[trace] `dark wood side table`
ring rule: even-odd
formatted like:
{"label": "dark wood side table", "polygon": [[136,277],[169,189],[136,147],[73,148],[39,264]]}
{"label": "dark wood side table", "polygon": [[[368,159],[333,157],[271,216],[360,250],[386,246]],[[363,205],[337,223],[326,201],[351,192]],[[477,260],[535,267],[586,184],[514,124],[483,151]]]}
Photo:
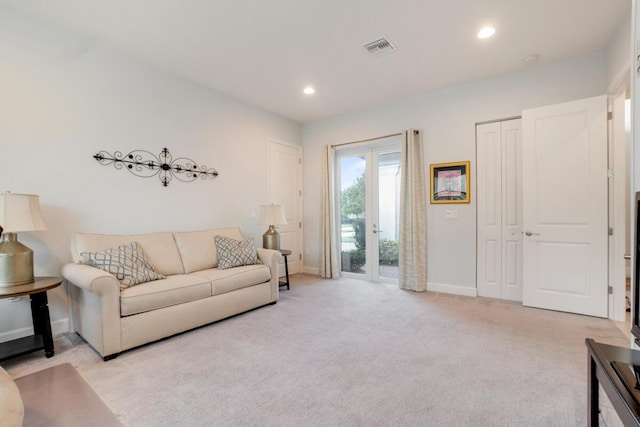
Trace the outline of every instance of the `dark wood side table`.
{"label": "dark wood side table", "polygon": [[29,295],[31,303],[31,312],[34,331],[34,335],[29,336],[2,343],[0,343],[0,361],[39,350],[44,349],[45,355],[48,359],[54,355],[54,350],[47,296],[47,291],[55,288],[62,283],[62,278],[58,277],[37,277],[32,283],[8,287],[4,288],[0,288],[0,298],[8,298]]}
{"label": "dark wood side table", "polygon": [[640,351],[598,343],[588,337],[585,341],[588,351],[588,418],[587,426],[592,427],[599,427],[599,383],[601,385],[624,426],[640,426],[640,391],[638,383],[638,378],[640,367]]}
{"label": "dark wood side table", "polygon": [[286,289],[289,290],[290,288],[289,276],[288,267],[288,259],[287,257],[292,254],[291,250],[284,249],[280,249],[279,251],[282,255],[284,259],[285,273],[285,281],[280,281],[279,284],[280,287],[286,286]]}

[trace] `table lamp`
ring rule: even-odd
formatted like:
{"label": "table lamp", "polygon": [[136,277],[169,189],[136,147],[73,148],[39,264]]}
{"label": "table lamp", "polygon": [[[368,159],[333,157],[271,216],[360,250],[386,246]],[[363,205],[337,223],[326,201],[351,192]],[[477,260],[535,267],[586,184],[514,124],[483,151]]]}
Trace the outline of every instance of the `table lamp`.
{"label": "table lamp", "polygon": [[16,232],[45,230],[47,229],[40,215],[39,196],[30,194],[17,194],[6,191],[0,194],[0,288],[4,288],[33,282],[34,278],[33,257],[33,251],[17,241]]}
{"label": "table lamp", "polygon": [[286,225],[287,223],[285,216],[283,207],[279,205],[275,205],[261,205],[260,224],[269,226],[269,228],[263,235],[263,247],[269,249],[280,250],[280,234],[276,231],[275,226],[280,225]]}

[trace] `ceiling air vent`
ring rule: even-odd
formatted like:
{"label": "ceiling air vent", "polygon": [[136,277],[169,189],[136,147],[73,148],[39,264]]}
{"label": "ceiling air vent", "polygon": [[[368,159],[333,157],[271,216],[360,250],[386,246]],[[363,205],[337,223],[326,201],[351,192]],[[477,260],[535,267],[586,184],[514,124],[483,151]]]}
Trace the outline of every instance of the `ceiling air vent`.
{"label": "ceiling air vent", "polygon": [[390,52],[397,48],[386,38],[384,37],[377,40],[368,43],[364,45],[364,46],[370,54],[377,56]]}

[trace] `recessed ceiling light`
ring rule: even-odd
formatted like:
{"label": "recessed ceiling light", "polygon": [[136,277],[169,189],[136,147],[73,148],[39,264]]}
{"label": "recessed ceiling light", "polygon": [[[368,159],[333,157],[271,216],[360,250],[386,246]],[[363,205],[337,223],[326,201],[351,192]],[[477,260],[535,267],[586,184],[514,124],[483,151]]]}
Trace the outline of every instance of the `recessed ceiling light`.
{"label": "recessed ceiling light", "polygon": [[525,64],[531,64],[535,63],[539,60],[539,56],[536,54],[532,54],[534,55],[530,55],[522,59]]}
{"label": "recessed ceiling light", "polygon": [[485,39],[490,37],[493,36],[496,30],[492,27],[488,26],[483,28],[478,32],[477,37],[480,39]]}
{"label": "recessed ceiling light", "polygon": [[315,89],[313,87],[309,86],[308,86],[303,89],[303,93],[307,95],[311,95],[315,93]]}

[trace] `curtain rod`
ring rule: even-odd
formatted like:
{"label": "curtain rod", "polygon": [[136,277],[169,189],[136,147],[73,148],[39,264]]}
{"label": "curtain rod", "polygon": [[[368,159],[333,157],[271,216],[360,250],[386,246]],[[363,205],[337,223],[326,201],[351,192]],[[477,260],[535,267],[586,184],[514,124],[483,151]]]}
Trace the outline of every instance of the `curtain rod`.
{"label": "curtain rod", "polygon": [[402,132],[398,132],[400,133],[396,133],[379,137],[362,140],[344,143],[338,144],[333,144],[330,146],[331,148],[349,145],[357,144],[374,141],[377,140],[391,137],[400,136],[402,135]]}

